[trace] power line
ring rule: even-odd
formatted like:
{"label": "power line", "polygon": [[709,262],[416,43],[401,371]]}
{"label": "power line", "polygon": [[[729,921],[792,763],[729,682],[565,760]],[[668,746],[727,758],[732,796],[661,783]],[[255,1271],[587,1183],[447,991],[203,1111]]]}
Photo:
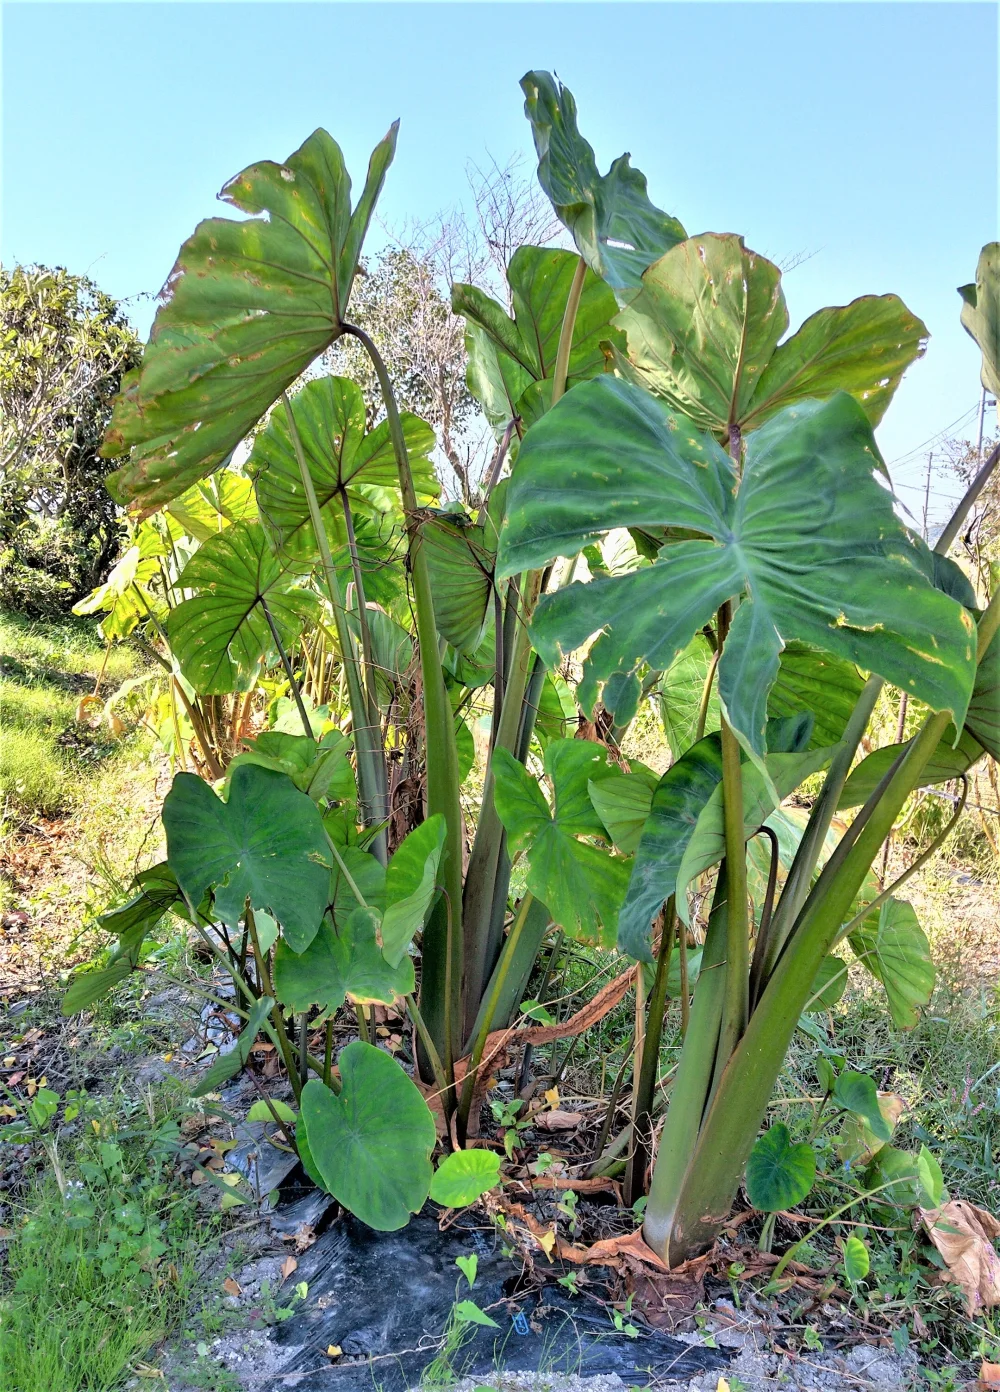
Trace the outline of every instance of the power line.
{"label": "power line", "polygon": [[909,462],[924,451],[927,447],[935,444],[945,437],[948,433],[964,423],[979,411],[979,401],[976,402],[952,422],[902,456],[898,457],[890,462],[889,468]]}

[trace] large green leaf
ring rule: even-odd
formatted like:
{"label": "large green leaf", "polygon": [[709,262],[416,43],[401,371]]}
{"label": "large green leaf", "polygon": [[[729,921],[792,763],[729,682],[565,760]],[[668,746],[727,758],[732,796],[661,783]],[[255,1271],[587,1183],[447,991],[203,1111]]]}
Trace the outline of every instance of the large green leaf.
{"label": "large green leaf", "polygon": [[436,880],[446,832],[445,819],[437,813],[408,834],[395,851],[387,868],[385,880],[385,910],[381,924],[383,951],[388,961],[395,966],[403,959],[414,934],[423,928],[436,894]]}
{"label": "large green leaf", "polygon": [[179,587],[198,592],[170,612],[166,630],[175,656],[185,677],[203,694],[221,694],[248,688],[254,682],[260,662],[277,649],[262,606],[265,602],[286,649],[300,633],[304,624],[319,617],[319,601],[313,593],[300,587],[300,576],[284,567],[269,548],[263,528],[257,523],[238,523],[203,544],[181,572]]}
{"label": "large green leaf", "polygon": [[889,899],[865,919],[848,939],[859,961],[884,987],[891,1017],[895,1026],[902,1029],[912,1028],[919,1019],[919,1008],[929,1003],[937,977],[927,937],[921,928],[912,905],[905,901]]}
{"label": "large green leaf", "polygon": [[[353,511],[372,511],[371,490],[398,492],[398,473],[387,421],[382,422],[366,434],[366,408],[361,390],[350,378],[327,376],[310,381],[291,400],[292,415],[320,507],[338,503],[346,495]],[[266,427],[256,437],[247,468],[254,481],[261,517],[276,547],[285,555],[312,561],[317,553],[308,505],[286,412],[283,408],[273,411]],[[400,418],[417,494],[425,502],[437,496],[440,489],[430,457],[437,442],[432,428],[417,416],[404,411]]]}
{"label": "large green leaf", "polygon": [[296,1012],[304,1011],[315,1005],[332,1012],[341,1006],[348,995],[357,1004],[391,1004],[402,995],[413,993],[415,982],[413,961],[406,955],[393,966],[387,961],[377,941],[378,912],[356,906],[354,910],[339,918],[336,929],[327,916],[309,946],[301,953],[295,953],[283,939],[277,943],[274,961],[274,983],[276,994],[284,1006]]}
{"label": "large green leaf", "polygon": [[525,113],[531,124],[538,161],[538,178],[561,221],[572,234],[578,250],[591,269],[620,293],[637,286],[646,267],[687,235],[679,222],[650,203],[644,174],[631,167],[628,153],[617,158],[605,176],[599,174],[592,146],[578,133],[576,104],[571,92],[545,71],[531,71],[520,80],[525,97]]}
{"label": "large green leaf", "polygon": [[675,891],[678,871],[701,812],[722,778],[721,744],[719,734],[711,734],[696,743],[666,771],[654,792],[648,816],[639,842],[625,899],[618,917],[617,941],[620,950],[629,956],[644,961],[652,961],[650,926],[665,902]]}
{"label": "large green leaf", "polygon": [[190,773],[177,774],[162,807],[168,862],[190,905],[197,906],[209,889],[213,889],[215,913],[232,929],[239,924],[248,896],[252,906],[272,914],[282,925],[291,948],[302,952],[315,936],[327,904],[330,885],[329,852],[318,807],[284,775],[249,764],[238,769],[232,780],[228,802],[222,802],[205,782]]}
{"label": "large green leaf", "polygon": [[153,508],[181,495],[190,485],[219,467],[279,396],[340,333],[364,237],[395,148],[395,124],[372,154],[365,188],[352,213],[350,181],[339,146],[325,130],[317,130],[283,165],[268,161],[252,165],[225,185],[220,197],[243,213],[265,215],[239,221],[217,218],[203,221],[182,248],[168,282],[169,297],[158,311],[140,369],[126,377],[103,448],[108,456],[132,454],[113,477],[117,495]]}
{"label": "large green leaf", "polygon": [[[549,395],[540,384],[552,378],[566,304],[578,259],[572,252],[523,245],[514,254],[507,269],[513,312],[513,319],[500,304],[476,286],[458,283],[452,287],[452,310],[466,318],[468,326],[469,384],[495,429],[501,432],[513,415],[521,415],[529,423],[545,410]],[[602,342],[611,341],[624,348],[624,335],[611,326],[618,307],[611,290],[597,275],[587,272],[576,316],[568,369],[567,388],[601,372],[606,368]]]}
{"label": "large green leaf", "polygon": [[745,247],[741,236],[708,234],[688,239],[667,253],[644,273],[641,290],[615,322],[628,334],[628,361],[618,359],[622,372],[657,394],[701,428],[725,437],[733,423],[745,432],[757,428],[780,410],[805,399],[827,399],[842,389],[856,398],[873,426],[879,423],[907,366],[924,351],[928,330],[895,295],[862,297],[845,306],[820,310],[779,346],[789,321],[778,267]]}
{"label": "large green leaf", "polygon": [[721,433],[745,417],[758,382],[789,322],[778,271],[772,263],[745,248],[741,236],[709,234],[683,241],[652,265],[642,277],[642,289],[615,321],[627,334],[631,375],[701,429]]}
{"label": "large green leaf", "polygon": [[894,294],[861,296],[845,306],[824,308],[805,320],[797,332],[778,346],[759,379],[747,413],[740,422],[745,430],[755,429],[784,406],[808,398],[825,399],[842,389],[856,398],[873,426],[879,425],[907,367],[924,353],[928,335],[927,327]]}
{"label": "large green leaf", "polygon": [[592,708],[602,682],[645,661],[664,671],[726,600],[742,595],[719,665],[719,690],[730,721],[747,748],[759,757],[764,749],[768,699],[785,641],[799,639],[876,672],[932,705],[963,718],[974,678],[972,620],[962,606],[930,585],[917,562],[914,545],[873,473],[880,457],[864,412],[848,394],[788,408],[749,436],[742,479],[737,489],[731,463],[710,436],[699,436],[667,407],[633,385],[604,375],[575,389],[526,434],[511,484],[496,573],[501,577],[574,553],[614,526],[690,527],[707,537],[663,546],[656,563],[628,574],[571,585],[539,600],[532,630],[535,643],[550,666],[599,632],[585,663],[580,700]]}
{"label": "large green leaf", "polygon": [[554,791],[551,810],[536,780],[501,746],[493,752],[494,802],[508,835],[508,845],[511,853],[526,852],[528,865],[527,889],[547,906],[553,921],[577,938],[610,946],[614,943],[618,913],[629,877],[629,863],[579,837],[607,837],[604,826],[591,801],[588,784],[612,775],[604,748],[586,740],[554,740],[545,749],[544,766]]}
{"label": "large green leaf", "polygon": [[788,1209],[801,1202],[813,1187],[816,1171],[815,1150],[806,1142],[792,1144],[788,1128],[782,1123],[776,1123],[754,1143],[746,1168],[746,1186],[748,1197],[755,1208],[764,1212],[776,1212]]}
{"label": "large green leaf", "polygon": [[437,1137],[433,1117],[418,1089],[389,1054],[357,1040],[343,1050],[338,1059],[342,1089],[337,1095],[314,1078],[302,1090],[300,1114],[313,1169],[336,1199],[371,1228],[391,1232],[406,1225],[411,1215],[423,1207],[434,1175],[429,1158]]}
{"label": "large green leaf", "polygon": [[878,1140],[885,1142],[891,1138],[891,1128],[880,1107],[875,1082],[871,1077],[854,1070],[844,1070],[836,1079],[832,1096],[835,1103],[864,1121]]}
{"label": "large green leaf", "polygon": [[962,299],[961,322],[982,352],[981,380],[987,390],[1000,400],[1000,242],[992,242],[982,248],[978,263],[975,283],[958,288]]}
{"label": "large green leaf", "polygon": [[[782,799],[788,796],[804,779],[827,763],[832,752],[829,748],[802,752],[768,754],[765,759],[765,772],[749,762],[743,765],[742,774],[745,837],[749,838],[764,823]],[[677,910],[683,921],[688,922],[687,886],[702,872],[720,861],[725,856],[725,839],[723,790],[721,782],[712,792],[698,815],[696,824],[690,834],[676,877]]]}

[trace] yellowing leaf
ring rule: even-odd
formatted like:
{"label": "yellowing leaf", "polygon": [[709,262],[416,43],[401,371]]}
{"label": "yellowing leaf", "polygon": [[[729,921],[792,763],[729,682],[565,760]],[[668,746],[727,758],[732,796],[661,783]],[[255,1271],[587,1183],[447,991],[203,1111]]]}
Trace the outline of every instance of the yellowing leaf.
{"label": "yellowing leaf", "polygon": [[334,1344],[330,1344],[327,1349],[327,1356],[332,1359],[339,1358],[342,1353],[342,1349],[340,1345]]}
{"label": "yellowing leaf", "polygon": [[556,1233],[554,1227],[541,1234],[536,1234],[536,1240],[544,1252],[549,1262],[553,1261],[552,1254],[556,1240]]}

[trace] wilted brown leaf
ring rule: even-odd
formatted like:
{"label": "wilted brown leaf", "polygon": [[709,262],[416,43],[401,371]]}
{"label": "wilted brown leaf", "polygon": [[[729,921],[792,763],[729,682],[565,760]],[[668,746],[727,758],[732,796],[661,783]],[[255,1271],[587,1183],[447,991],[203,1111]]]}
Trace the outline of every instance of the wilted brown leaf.
{"label": "wilted brown leaf", "polygon": [[287,1280],[297,1269],[298,1263],[296,1258],[292,1256],[287,1256],[280,1267],[282,1280],[283,1281]]}
{"label": "wilted brown leaf", "polygon": [[953,1200],[934,1210],[921,1210],[921,1217],[930,1239],[943,1258],[951,1278],[964,1292],[967,1313],[971,1316],[980,1310],[1000,1303],[1000,1258],[993,1246],[993,1239],[1000,1235],[1000,1220],[987,1211],[962,1200]]}
{"label": "wilted brown leaf", "polygon": [[235,1279],[231,1277],[227,1277],[222,1283],[223,1289],[228,1295],[236,1297],[240,1296],[243,1291]]}

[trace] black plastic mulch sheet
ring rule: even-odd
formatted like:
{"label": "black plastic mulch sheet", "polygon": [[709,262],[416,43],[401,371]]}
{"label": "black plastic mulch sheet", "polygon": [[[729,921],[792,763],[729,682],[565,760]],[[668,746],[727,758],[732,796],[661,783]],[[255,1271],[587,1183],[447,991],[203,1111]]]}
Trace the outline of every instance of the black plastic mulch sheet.
{"label": "black plastic mulch sheet", "polygon": [[[701,1373],[726,1367],[728,1355],[720,1350],[691,1345],[644,1327],[637,1338],[616,1332],[602,1306],[582,1296],[572,1298],[558,1285],[519,1294],[520,1267],[502,1256],[492,1231],[456,1224],[441,1233],[436,1215],[428,1211],[396,1233],[376,1233],[345,1213],[300,1257],[295,1279],[309,1282],[309,1298],[301,1312],[280,1324],[274,1332],[279,1365],[272,1380],[260,1385],[263,1392],[351,1392],[355,1390],[397,1392],[416,1386],[434,1356],[455,1300],[471,1298],[497,1322],[499,1329],[473,1326],[474,1334],[451,1361],[456,1374],[487,1378],[498,1369],[591,1375],[617,1373],[627,1385],[645,1385],[652,1381],[685,1381]],[[471,1292],[454,1259],[473,1253],[478,1256],[478,1276]],[[343,1350],[338,1360],[326,1356],[331,1344]]]}

